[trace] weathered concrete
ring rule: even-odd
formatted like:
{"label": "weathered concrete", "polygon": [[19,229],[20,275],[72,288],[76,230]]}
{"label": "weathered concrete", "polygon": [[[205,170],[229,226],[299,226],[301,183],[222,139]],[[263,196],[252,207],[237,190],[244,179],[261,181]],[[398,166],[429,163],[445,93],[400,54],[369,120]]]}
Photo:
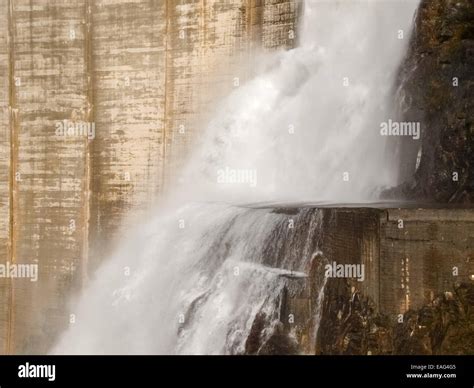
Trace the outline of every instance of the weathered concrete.
{"label": "weathered concrete", "polygon": [[[257,314],[246,349],[249,354],[264,354],[273,352],[314,354],[329,353],[342,354],[388,354],[409,353],[420,354],[473,352],[460,341],[454,341],[455,332],[446,337],[441,328],[454,327],[472,336],[472,313],[474,306],[472,291],[474,287],[474,211],[469,209],[391,209],[369,208],[323,208],[322,232],[317,243],[322,252],[316,255],[307,271],[308,278],[291,279],[283,293],[280,310],[281,324],[267,344],[259,342],[258,332],[263,318]],[[331,277],[324,283],[325,266],[334,262],[345,265],[364,265],[365,273],[364,280],[360,281],[355,277]],[[416,329],[419,341],[406,342],[407,333]],[[319,335],[315,336],[315,317],[319,311],[321,315]],[[419,344],[433,337],[433,343],[423,347]],[[319,301],[320,286],[324,284],[324,297]],[[459,299],[458,304],[451,302],[454,291]],[[453,309],[447,318],[444,309]],[[467,311],[460,309],[459,303],[466,305]],[[467,299],[462,296],[468,289]],[[419,322],[412,317],[420,316]],[[427,327],[420,326],[425,320]],[[447,296],[440,300],[439,295]]]}
{"label": "weathered concrete", "polygon": [[[26,279],[0,279],[0,353],[41,353],[46,351],[59,330],[69,324],[68,296],[80,287],[108,250],[109,242],[118,237],[125,215],[132,212],[139,217],[173,181],[210,114],[213,102],[234,87],[236,78],[242,83],[250,74],[248,68],[239,66],[249,61],[255,48],[293,47],[297,39],[290,32],[295,31],[299,6],[298,0],[241,0],[131,1],[119,0],[81,1],[51,0],[34,4],[25,0],[0,0],[0,107],[0,263],[39,263],[40,279],[36,284]],[[392,316],[420,306],[455,280],[471,281],[473,220],[472,210],[435,210],[325,209],[323,250],[326,257],[341,263],[364,263],[367,271],[365,282],[348,281],[371,300],[378,309]],[[305,316],[305,308],[312,310],[316,290],[287,293],[286,316],[294,309],[297,320]],[[95,136],[56,136],[56,124],[63,121],[95,123]],[[297,338],[308,352],[314,347],[303,323]],[[455,265],[459,270],[458,277],[451,274]],[[398,219],[404,220],[404,228],[398,228]]]}
{"label": "weathered concrete", "polygon": [[181,168],[186,161],[213,111],[214,103],[233,90],[237,78],[241,84],[248,78],[249,65],[255,47],[273,48],[293,46],[297,40],[288,38],[290,30],[295,32],[299,2],[294,0],[252,1],[212,1],[193,0],[178,3],[170,0],[150,3],[142,1],[131,4],[122,0],[93,2],[91,18],[91,40],[93,64],[93,116],[97,132],[91,148],[91,189],[89,239],[90,245],[89,268],[92,272],[110,249],[107,243],[122,238],[124,216],[132,211],[138,220],[167,188],[175,185]]}
{"label": "weathered concrete", "polygon": [[194,142],[212,113],[213,106],[212,101],[217,101],[246,80],[251,74],[255,49],[271,50],[277,48],[290,48],[296,45],[297,17],[302,5],[299,0],[282,0],[258,1],[252,0],[230,1],[188,1],[182,4],[177,4],[172,1],[167,1],[168,32],[166,66],[167,66],[165,112],[165,146],[163,151],[167,160],[164,181],[167,186],[176,183],[174,179],[190,152],[190,147]]}
{"label": "weathered concrete", "polygon": [[455,282],[472,282],[470,275],[474,274],[474,211],[469,209],[324,209],[325,216],[323,230],[323,251],[326,258],[341,264],[365,264],[365,280],[361,282],[351,278],[348,282],[364,295],[369,297],[381,312],[394,315],[402,314],[411,308],[418,308],[431,301],[438,292],[450,290]]}
{"label": "weathered concrete", "polygon": [[[39,264],[39,281],[34,283],[26,279],[11,279],[11,297],[9,321],[7,326],[9,331],[9,352],[24,352],[31,348],[43,353],[56,327],[61,327],[67,322],[64,316],[65,295],[80,283],[83,260],[83,244],[86,231],[86,215],[83,211],[87,198],[86,160],[88,141],[81,137],[57,137],[55,131],[57,121],[65,119],[87,121],[86,65],[82,22],[86,3],[57,1],[34,5],[28,1],[10,1],[9,26],[10,102],[10,127],[11,131],[9,172],[10,176],[11,246],[7,262]],[[72,40],[71,29],[75,29],[75,36]]]}
{"label": "weathered concrete", "polygon": [[125,215],[132,210],[137,211],[144,208],[157,198],[160,191],[164,159],[163,150],[166,69],[167,19],[165,1],[140,1],[136,2],[103,0],[91,2],[90,26],[91,64],[90,76],[93,84],[91,117],[96,126],[96,137],[91,143],[91,187],[89,238],[91,251],[88,268],[91,273],[104,257],[108,249],[108,244],[114,237],[119,229]]}
{"label": "weathered concrete", "polygon": [[[474,211],[467,209],[425,209],[411,210],[402,209],[388,211],[381,220],[380,227],[380,296],[379,307],[382,312],[391,313],[402,313],[411,308],[419,308],[432,300],[437,293],[451,290],[455,282],[472,282],[470,276],[474,274]],[[399,227],[400,221],[403,221],[403,228]]]}
{"label": "weathered concrete", "polygon": [[[125,216],[132,213],[139,219],[172,181],[191,150],[198,133],[202,131],[214,100],[223,96],[233,88],[235,76],[243,82],[249,74],[238,74],[237,69],[250,58],[254,47],[274,48],[294,46],[296,39],[289,39],[289,30],[295,31],[298,0],[200,0],[172,1],[82,0],[78,1],[56,0],[34,3],[24,0],[0,0],[0,85],[0,263],[10,262],[39,264],[40,279],[36,284],[24,279],[0,279],[0,353],[41,353],[46,351],[59,330],[69,324],[68,295],[77,290],[102,260],[115,240],[120,238]],[[95,133],[57,136],[57,124],[94,124]]]}
{"label": "weathered concrete", "polygon": [[[9,41],[8,36],[9,32],[8,13],[8,0],[1,0],[0,3],[0,264],[5,264],[10,256],[10,201],[12,192],[10,189],[10,161],[11,153],[10,130],[9,119],[10,115],[9,108],[10,92],[9,73],[10,69],[9,54]],[[0,299],[2,302],[0,305],[0,353],[6,352],[8,348],[8,339],[10,295],[10,281],[6,279],[0,279]]]}

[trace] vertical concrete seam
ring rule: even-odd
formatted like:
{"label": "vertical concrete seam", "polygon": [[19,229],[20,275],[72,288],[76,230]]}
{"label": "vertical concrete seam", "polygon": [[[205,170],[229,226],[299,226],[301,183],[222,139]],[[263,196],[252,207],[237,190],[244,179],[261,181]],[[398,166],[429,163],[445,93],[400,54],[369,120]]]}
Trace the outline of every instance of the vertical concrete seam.
{"label": "vertical concrete seam", "polygon": [[304,14],[305,6],[305,1],[303,0],[293,0],[293,2],[295,9],[295,20],[293,24],[293,30],[296,31],[296,35],[295,44],[296,47],[300,46],[301,42],[301,38],[300,36],[303,30],[303,27],[300,23]]}
{"label": "vertical concrete seam", "polygon": [[[9,76],[9,115],[10,137],[10,158],[9,181],[9,232],[8,255],[8,260],[12,263],[16,262],[15,229],[16,191],[16,178],[18,143],[18,135],[17,106],[14,73],[15,67],[14,44],[15,31],[14,30],[13,9],[14,7],[13,0],[8,0],[8,38]],[[6,354],[11,354],[14,346],[13,339],[14,333],[13,326],[15,314],[14,307],[14,280],[10,276],[9,280],[10,290],[8,305],[8,317],[6,339]]]}
{"label": "vertical concrete seam", "polygon": [[167,139],[168,113],[168,76],[169,54],[170,26],[170,18],[169,14],[170,0],[165,0],[165,42],[164,53],[165,57],[164,74],[164,89],[163,116],[162,139],[162,156],[161,187],[159,191],[162,195],[164,193],[166,176],[166,167],[167,149],[166,145]]}
{"label": "vertical concrete seam", "polygon": [[[244,56],[246,64],[251,63],[252,58],[251,54],[253,47],[253,43],[252,12],[253,0],[247,0],[246,7],[247,11],[246,12],[247,21],[246,19],[246,43],[245,56]],[[250,77],[249,65],[244,67],[245,75],[246,82]]]}
{"label": "vertical concrete seam", "polygon": [[377,306],[378,312],[381,312],[381,301],[382,297],[381,292],[381,271],[382,273],[381,264],[381,247],[382,243],[381,234],[381,216],[379,215],[376,220],[377,224],[377,240],[378,244],[377,245],[377,262],[376,264],[378,269],[377,274],[378,275],[377,282],[378,295],[377,302]]}
{"label": "vertical concrete seam", "polygon": [[[83,182],[83,198],[84,208],[83,217],[82,258],[81,269],[82,267],[81,280],[82,285],[87,282],[88,276],[89,248],[89,236],[91,189],[91,141],[86,135],[85,139],[84,156],[85,160]],[[91,123],[95,123],[93,70],[92,35],[92,16],[91,9],[92,5],[90,0],[85,0],[85,34],[84,39],[85,45],[84,49],[85,61],[86,83],[86,102],[87,106],[86,117],[87,122]]]}

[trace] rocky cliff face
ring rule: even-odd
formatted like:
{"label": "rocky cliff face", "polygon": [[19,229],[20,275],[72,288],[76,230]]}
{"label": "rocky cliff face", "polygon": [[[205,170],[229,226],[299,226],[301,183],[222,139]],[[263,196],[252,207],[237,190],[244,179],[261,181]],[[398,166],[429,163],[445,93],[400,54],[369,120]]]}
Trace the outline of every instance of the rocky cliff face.
{"label": "rocky cliff face", "polygon": [[319,333],[320,342],[318,352],[320,354],[369,355],[387,355],[394,354],[417,355],[450,354],[474,354],[474,284],[463,283],[455,285],[453,290],[440,294],[429,303],[418,309],[411,310],[400,316],[395,321],[388,316],[379,313],[371,300],[352,290],[348,284],[342,280],[327,291],[323,309],[323,318]]}
{"label": "rocky cliff face", "polygon": [[[379,300],[369,291],[354,287],[356,284],[340,279],[330,280],[326,288],[317,350],[318,354],[472,354],[474,343],[473,321],[474,291],[472,281],[465,283],[438,277],[448,274],[450,266],[454,268],[457,264],[441,253],[447,246],[444,240],[455,230],[454,223],[435,222],[425,227],[414,217],[412,227],[406,220],[415,216],[416,212],[407,210],[387,219],[387,225],[381,229],[379,288]],[[423,0],[419,7],[408,53],[400,68],[398,97],[401,121],[422,123],[421,140],[403,139],[398,145],[398,154],[400,158],[402,185],[384,192],[385,197],[444,203],[452,202],[470,204],[473,199],[473,119],[474,10],[470,1]],[[467,255],[457,253],[455,248],[449,256],[470,266],[472,248],[468,248]],[[397,231],[397,225],[389,226],[391,221],[404,220],[404,228]],[[398,315],[386,310],[390,306],[400,306]],[[408,257],[411,268],[404,270],[398,266],[407,262]],[[424,254],[414,247],[417,239]],[[404,285],[404,280],[409,273],[410,281]],[[469,236],[466,241],[467,247],[472,246]],[[465,279],[472,269],[468,266]],[[340,221],[338,229],[345,227]],[[404,295],[409,298],[404,304]],[[464,245],[462,237],[459,247]]]}
{"label": "rocky cliff face", "polygon": [[472,114],[474,107],[473,79],[474,71],[474,9],[470,0],[423,0],[418,8],[411,44],[405,60],[401,67],[399,79],[400,87],[398,98],[401,106],[401,117],[404,122],[421,122],[421,140],[413,140],[405,139],[399,143],[403,184],[385,193],[386,197],[442,202],[473,203],[473,142],[474,126]]}
{"label": "rocky cliff face", "polygon": [[[437,271],[450,260],[447,255],[441,259],[445,239],[454,229],[454,224],[437,223],[424,228],[418,221],[407,227],[406,218],[415,215],[413,211],[405,210],[393,219],[405,220],[403,235],[388,223],[381,235],[380,262],[380,301],[365,291],[361,292],[351,283],[341,279],[329,281],[326,291],[320,331],[318,353],[326,354],[472,354],[474,334],[473,325],[474,291],[472,282],[460,283],[439,279],[439,273],[448,273],[448,267],[434,275],[433,271]],[[401,120],[407,122],[421,122],[421,140],[403,139],[398,144],[402,184],[383,193],[386,198],[399,198],[430,202],[471,204],[473,200],[473,121],[474,9],[470,0],[422,0],[416,15],[415,26],[407,55],[400,68],[398,98]],[[409,241],[401,242],[414,233],[418,235],[426,251],[421,257]],[[399,317],[382,312],[394,303],[401,308]],[[403,279],[407,273],[416,278],[409,292]],[[397,262],[406,263],[409,257],[412,268],[399,272]],[[403,302],[403,293],[412,300],[417,299],[415,306]],[[450,257],[457,256],[459,263],[465,260],[455,252]],[[392,274],[401,278],[400,286]],[[467,253],[466,263],[470,262],[471,254]],[[440,245],[434,242],[441,236]],[[470,246],[470,237],[465,241]],[[452,261],[449,266],[457,266]]]}

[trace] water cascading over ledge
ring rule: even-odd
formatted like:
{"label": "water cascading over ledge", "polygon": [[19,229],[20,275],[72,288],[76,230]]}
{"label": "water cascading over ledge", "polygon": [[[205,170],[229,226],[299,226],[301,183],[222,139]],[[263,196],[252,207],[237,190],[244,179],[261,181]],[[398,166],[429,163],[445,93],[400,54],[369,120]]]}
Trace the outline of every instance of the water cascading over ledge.
{"label": "water cascading over ledge", "polygon": [[[398,21],[392,18],[393,3],[347,4],[341,8],[329,2],[305,2],[298,48],[261,57],[262,65],[256,68],[255,76],[239,87],[218,105],[193,153],[178,179],[179,183],[165,203],[153,215],[153,220],[140,231],[148,238],[133,234],[95,275],[95,279],[82,295],[76,308],[77,320],[64,334],[53,352],[64,353],[72,352],[141,353],[267,353],[278,348],[301,352],[301,343],[309,353],[315,349],[324,274],[320,270],[300,292],[294,279],[308,279],[319,262],[333,259],[315,245],[318,239],[304,219],[305,214],[321,214],[318,210],[305,209],[293,210],[302,225],[294,226],[285,211],[269,209],[245,209],[238,204],[272,200],[302,200],[316,197],[337,200],[373,197],[377,187],[392,181],[394,174],[383,151],[385,140],[378,132],[379,121],[390,112],[390,92],[397,65],[406,45],[395,34],[401,24],[408,31],[414,6],[402,6]],[[390,34],[381,35],[376,27],[366,31],[366,23],[382,23]],[[346,21],[344,29],[334,30],[335,23],[342,18]],[[131,278],[123,279],[123,267],[131,267]],[[376,51],[381,56],[375,64],[370,55]],[[292,236],[290,226],[298,228],[298,235]],[[356,39],[360,45],[347,44],[350,39]],[[368,128],[377,129],[376,136]],[[229,276],[233,268],[238,274]]]}
{"label": "water cascading over ledge", "polygon": [[[80,0],[76,1],[50,0],[35,3],[23,0],[0,0],[0,180],[0,263],[38,264],[40,282],[27,284],[22,280],[0,278],[0,353],[45,353],[56,339],[57,333],[69,326],[74,317],[66,298],[79,292],[116,243],[127,237],[131,214],[138,223],[160,196],[194,146],[193,140],[201,135],[201,123],[212,109],[214,103],[233,90],[236,76],[243,84],[252,73],[237,66],[251,59],[257,50],[269,51],[295,46],[297,21],[300,1],[282,0],[266,2],[242,0],[176,1]],[[96,127],[93,140],[83,136],[55,136],[56,124],[67,123],[93,123]],[[199,84],[199,93],[190,92]]]}
{"label": "water cascading over ledge", "polygon": [[[472,283],[473,263],[465,258],[472,255],[472,233],[474,222],[472,211],[461,209],[408,209],[309,207],[288,206],[244,207],[196,204],[171,215],[165,215],[135,231],[126,245],[97,273],[97,280],[84,293],[82,301],[75,310],[79,319],[64,335],[53,351],[58,353],[219,354],[384,354],[448,352],[457,353],[463,348],[452,339],[472,320],[472,291],[462,296],[466,286]],[[452,295],[456,289],[469,314],[444,323],[449,325],[435,348],[419,348],[435,334],[428,331],[419,333],[407,343],[403,338],[412,329],[413,313],[431,306],[440,293]],[[364,266],[363,278],[326,277],[326,265]],[[128,265],[130,255],[134,255],[133,274],[124,286],[122,269]],[[183,230],[176,223],[176,217],[187,220]],[[176,271],[180,273],[179,279],[170,276]]]}
{"label": "water cascading over ledge", "polygon": [[[223,205],[209,205],[198,204],[179,210],[179,216],[187,220],[184,228],[173,227],[175,215],[165,216],[146,225],[131,236],[131,242],[97,273],[97,278],[105,281],[94,282],[85,292],[77,311],[78,321],[63,337],[54,352],[95,353],[139,353],[228,354],[290,352],[299,353],[304,348],[311,349],[316,341],[314,335],[319,320],[318,297],[323,285],[323,277],[316,274],[311,279],[313,286],[308,288],[309,277],[314,273],[321,228],[321,211],[317,209],[252,209]],[[135,254],[133,275],[126,286],[121,286],[124,275],[114,269],[126,264],[131,253]],[[129,322],[143,315],[148,317],[139,324]],[[172,276],[177,269],[180,274],[179,278]]]}
{"label": "water cascading over ledge", "polygon": [[[59,227],[60,232],[46,235],[41,223],[49,224],[49,208],[33,197],[28,174],[14,187],[31,190],[19,194],[10,206],[14,210],[28,203],[39,205],[39,219],[28,224],[32,229],[20,229],[24,236],[31,232],[37,244],[31,252],[41,261],[51,241],[75,248],[62,252],[73,259],[71,264],[60,252],[51,263],[66,262],[67,274],[57,277],[56,267],[48,268],[49,286],[33,295],[42,300],[50,291],[59,299],[39,305],[27,313],[32,317],[47,316],[40,324],[22,314],[7,313],[7,326],[15,339],[5,348],[23,352],[48,349],[62,327],[69,327],[52,352],[79,353],[223,353],[230,354],[303,353],[396,353],[400,348],[385,346],[388,338],[380,336],[385,345],[373,346],[373,333],[360,327],[373,310],[388,314],[391,323],[412,308],[428,303],[453,280],[452,266],[459,266],[458,280],[469,281],[471,241],[466,233],[473,229],[469,213],[432,210],[408,213],[379,209],[320,209],[289,206],[248,209],[239,205],[248,201],[328,199],[336,200],[375,199],[381,185],[393,185],[397,161],[387,161],[377,125],[392,113],[390,95],[394,75],[406,44],[396,36],[410,30],[411,7],[407,7],[398,21],[379,2],[345,8],[329,2],[307,2],[302,31],[294,29],[296,11],[292,1],[260,2],[235,9],[234,2],[219,2],[219,6],[200,9],[198,3],[174,4],[167,0],[165,9],[136,1],[131,18],[144,13],[143,26],[150,22],[153,28],[140,29],[146,42],[156,43],[164,28],[166,47],[137,56],[120,53],[116,59],[104,55],[116,30],[108,28],[108,7],[84,7],[86,17],[87,67],[102,87],[95,88],[96,96],[86,93],[102,131],[112,122],[111,132],[101,131],[93,149],[92,165],[104,167],[103,176],[78,165],[76,169],[92,173],[92,210],[78,228]],[[208,62],[209,49],[248,47],[241,36],[261,39],[263,45],[292,47],[297,40],[300,48],[257,58],[264,64],[220,80],[236,90],[216,105],[202,127],[197,125],[199,113],[212,105],[208,100],[197,102],[189,97],[189,85],[208,85],[194,69],[213,68],[219,60]],[[171,187],[169,198],[144,226],[124,229],[123,242],[97,272],[89,271],[102,261],[87,244],[92,236],[103,249],[103,237],[117,226],[126,210],[154,196],[163,177],[169,180],[177,160],[191,149],[189,163],[176,178],[178,188]],[[364,265],[367,270],[364,282],[329,279],[324,291],[322,264],[331,263]],[[87,272],[94,277],[79,299],[79,306],[65,307],[64,290],[75,282],[85,281]],[[164,109],[157,109],[146,87],[158,88],[164,82]],[[116,102],[133,101],[138,89],[147,96],[145,110]],[[21,287],[4,287],[10,299],[27,299]],[[149,61],[167,70],[150,84]],[[173,23],[154,24],[156,14],[185,25],[176,29]],[[150,135],[146,154],[133,134]],[[251,180],[236,186],[232,174],[242,172]],[[224,38],[234,25],[240,32],[230,44]],[[75,230],[87,236],[84,245],[77,245]],[[164,134],[147,126],[164,121]],[[90,260],[76,267],[77,251]],[[111,3],[113,12],[127,11],[126,5]],[[181,135],[191,133],[198,139],[196,145]],[[438,222],[437,217],[456,225],[451,229]],[[108,89],[110,80],[118,72],[117,85]],[[82,195],[88,205],[88,192],[77,186]],[[164,168],[165,155],[175,162]],[[43,315],[52,304],[55,314]],[[91,31],[100,34],[96,46]],[[333,29],[341,19],[345,28]],[[10,225],[22,225],[15,216]],[[436,261],[436,271],[431,268],[431,257]],[[115,66],[126,58],[125,68]],[[134,170],[141,178],[133,183]],[[21,247],[32,248],[22,239]],[[152,159],[159,167],[146,164]],[[26,15],[13,12],[18,19]],[[217,205],[223,201],[234,205]]]}

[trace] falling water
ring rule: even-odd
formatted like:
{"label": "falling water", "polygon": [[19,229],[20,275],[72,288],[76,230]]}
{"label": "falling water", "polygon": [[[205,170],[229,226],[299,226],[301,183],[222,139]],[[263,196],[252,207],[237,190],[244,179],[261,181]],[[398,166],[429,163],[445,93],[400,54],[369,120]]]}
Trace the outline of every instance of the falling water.
{"label": "falling water", "polygon": [[[300,279],[305,280],[317,255],[321,233],[321,212],[316,209],[281,209],[246,207],[241,204],[272,201],[349,201],[374,200],[378,189],[395,183],[397,172],[392,159],[385,154],[385,139],[379,135],[379,123],[392,115],[390,99],[394,76],[405,49],[416,1],[317,1],[307,0],[304,7],[298,48],[259,57],[256,76],[238,89],[219,105],[170,198],[149,221],[131,232],[126,240],[98,271],[74,308],[76,319],[53,349],[53,353],[212,354],[235,354],[248,352],[250,339],[257,332],[259,351],[281,327],[282,299],[287,289]],[[316,331],[324,283],[321,279],[312,318],[311,328]],[[288,342],[298,340],[288,333]],[[399,31],[403,31],[405,39],[400,39]]]}

